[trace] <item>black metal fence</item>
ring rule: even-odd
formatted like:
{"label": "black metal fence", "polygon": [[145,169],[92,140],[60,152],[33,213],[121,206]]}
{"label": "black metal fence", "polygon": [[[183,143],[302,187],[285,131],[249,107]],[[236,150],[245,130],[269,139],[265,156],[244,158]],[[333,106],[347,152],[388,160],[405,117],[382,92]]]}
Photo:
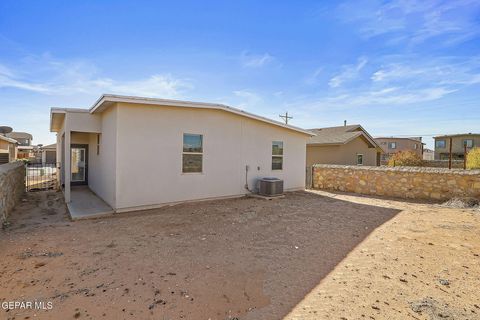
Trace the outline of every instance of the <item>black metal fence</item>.
{"label": "black metal fence", "polygon": [[58,170],[55,164],[30,163],[26,165],[26,174],[25,181],[26,191],[30,191],[55,190],[58,186],[58,182],[57,178]]}

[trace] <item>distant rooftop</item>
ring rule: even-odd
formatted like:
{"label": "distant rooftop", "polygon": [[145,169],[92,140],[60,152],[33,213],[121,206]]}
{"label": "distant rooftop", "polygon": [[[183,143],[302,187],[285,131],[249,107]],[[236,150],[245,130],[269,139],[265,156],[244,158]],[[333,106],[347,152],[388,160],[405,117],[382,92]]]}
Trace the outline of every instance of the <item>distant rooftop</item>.
{"label": "distant rooftop", "polygon": [[308,130],[317,135],[309,139],[307,143],[309,145],[340,145],[345,144],[358,137],[362,136],[374,147],[378,146],[371,136],[370,136],[362,126],[358,124],[348,125],[334,127],[318,128]]}
{"label": "distant rooftop", "polygon": [[11,132],[6,134],[7,137],[15,139],[28,139],[33,140],[33,136],[31,134],[24,132]]}
{"label": "distant rooftop", "polygon": [[439,138],[453,137],[460,136],[480,136],[480,133],[464,133],[462,134],[457,134],[445,135],[441,135],[433,137],[434,139]]}

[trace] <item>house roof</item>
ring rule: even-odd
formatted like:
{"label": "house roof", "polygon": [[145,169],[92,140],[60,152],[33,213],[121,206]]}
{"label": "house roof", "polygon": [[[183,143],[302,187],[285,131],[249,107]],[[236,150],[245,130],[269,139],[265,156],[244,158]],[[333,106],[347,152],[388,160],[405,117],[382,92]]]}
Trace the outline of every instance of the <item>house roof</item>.
{"label": "house roof", "polygon": [[375,137],[374,140],[408,140],[421,143],[424,145],[426,144],[422,142],[422,138],[420,137],[397,137],[391,136],[393,137]]}
{"label": "house roof", "polygon": [[313,137],[306,143],[309,145],[341,145],[346,144],[358,137],[363,137],[371,147],[379,147],[375,141],[361,125],[355,124],[357,125],[352,125],[333,127],[311,129],[309,130],[317,135]]}
{"label": "house roof", "polygon": [[0,140],[6,141],[12,143],[16,144],[18,143],[17,141],[13,139],[0,134]]}
{"label": "house roof", "polygon": [[464,133],[462,134],[457,134],[445,135],[441,135],[433,137],[434,139],[441,138],[455,137],[462,136],[480,136],[480,133]]}
{"label": "house roof", "polygon": [[6,134],[7,137],[15,139],[28,139],[32,140],[33,138],[34,137],[30,134],[25,132],[11,132]]}
{"label": "house roof", "polygon": [[101,112],[115,103],[119,102],[139,104],[145,104],[163,106],[194,108],[207,109],[220,110],[238,115],[288,129],[311,136],[315,135],[310,131],[293,126],[285,124],[281,122],[257,115],[235,108],[222,104],[221,104],[175,100],[141,97],[104,94],[99,98],[89,110],[90,113],[94,113]]}
{"label": "house roof", "polygon": [[40,147],[43,149],[56,149],[56,143],[51,144]]}

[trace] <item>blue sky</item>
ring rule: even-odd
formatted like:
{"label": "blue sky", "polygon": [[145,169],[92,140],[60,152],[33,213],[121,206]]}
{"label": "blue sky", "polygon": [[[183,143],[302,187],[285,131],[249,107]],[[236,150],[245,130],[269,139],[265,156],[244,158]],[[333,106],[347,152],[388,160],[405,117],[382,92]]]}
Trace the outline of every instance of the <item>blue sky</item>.
{"label": "blue sky", "polygon": [[422,136],[432,148],[432,134],[480,132],[480,1],[459,0],[453,1],[194,1],[0,1],[0,125],[9,125],[18,131],[28,131],[34,135],[34,143],[53,143],[56,135],[49,133],[49,107],[90,107],[102,93],[111,93],[223,103],[278,120],[278,114],[288,111],[294,117],[291,124],[307,128],[342,125],[344,119],[351,123],[361,123],[373,136],[411,135]]}

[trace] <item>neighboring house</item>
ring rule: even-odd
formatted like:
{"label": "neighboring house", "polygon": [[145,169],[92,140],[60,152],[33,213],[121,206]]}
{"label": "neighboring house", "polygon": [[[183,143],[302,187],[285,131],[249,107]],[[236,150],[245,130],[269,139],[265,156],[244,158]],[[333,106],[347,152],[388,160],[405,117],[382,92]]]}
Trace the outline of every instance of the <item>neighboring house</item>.
{"label": "neighboring house", "polygon": [[18,158],[21,159],[31,159],[35,157],[35,153],[34,146],[32,146],[32,143],[33,137],[31,134],[24,132],[10,132],[12,133],[7,133],[6,136],[15,140],[18,142]]}
{"label": "neighboring house", "polygon": [[384,152],[382,156],[382,162],[388,161],[391,156],[396,153],[400,151],[411,151],[417,154],[421,158],[423,158],[423,146],[426,144],[422,142],[422,137],[379,137],[374,139],[381,148],[382,148]]}
{"label": "neighboring house", "polygon": [[452,141],[452,160],[459,160],[464,159],[465,145],[467,149],[467,152],[474,147],[480,147],[480,134],[470,133],[465,134],[443,135],[434,137],[435,143],[435,160],[445,160],[449,159],[450,147],[450,138]]}
{"label": "neighboring house", "polygon": [[18,143],[15,139],[9,138],[1,134],[0,135],[0,164],[3,164],[15,161],[17,158],[17,147]]}
{"label": "neighboring house", "polygon": [[307,141],[307,167],[316,164],[362,165],[369,166],[375,166],[379,165],[381,149],[374,140],[361,125],[345,125],[343,126],[313,129],[309,130],[316,135]]}
{"label": "neighboring house", "polygon": [[195,200],[242,196],[248,193],[246,187],[253,190],[259,177],[276,177],[284,180],[284,190],[304,190],[305,182],[305,166],[306,142],[312,134],[308,131],[265,118],[220,104],[203,103],[111,95],[104,95],[89,109],[52,108],[50,130],[57,133],[57,159],[60,163],[60,181],[64,188],[65,199],[67,203],[75,201],[74,185],[86,185],[117,212],[152,208],[167,204]]}
{"label": "neighboring house", "polygon": [[57,144],[55,143],[56,144],[45,145],[47,146],[42,146],[40,149],[41,156],[41,160],[42,164],[56,164],[56,160]]}
{"label": "neighboring house", "polygon": [[428,149],[429,148],[424,148],[423,153],[423,160],[434,160],[434,150]]}

